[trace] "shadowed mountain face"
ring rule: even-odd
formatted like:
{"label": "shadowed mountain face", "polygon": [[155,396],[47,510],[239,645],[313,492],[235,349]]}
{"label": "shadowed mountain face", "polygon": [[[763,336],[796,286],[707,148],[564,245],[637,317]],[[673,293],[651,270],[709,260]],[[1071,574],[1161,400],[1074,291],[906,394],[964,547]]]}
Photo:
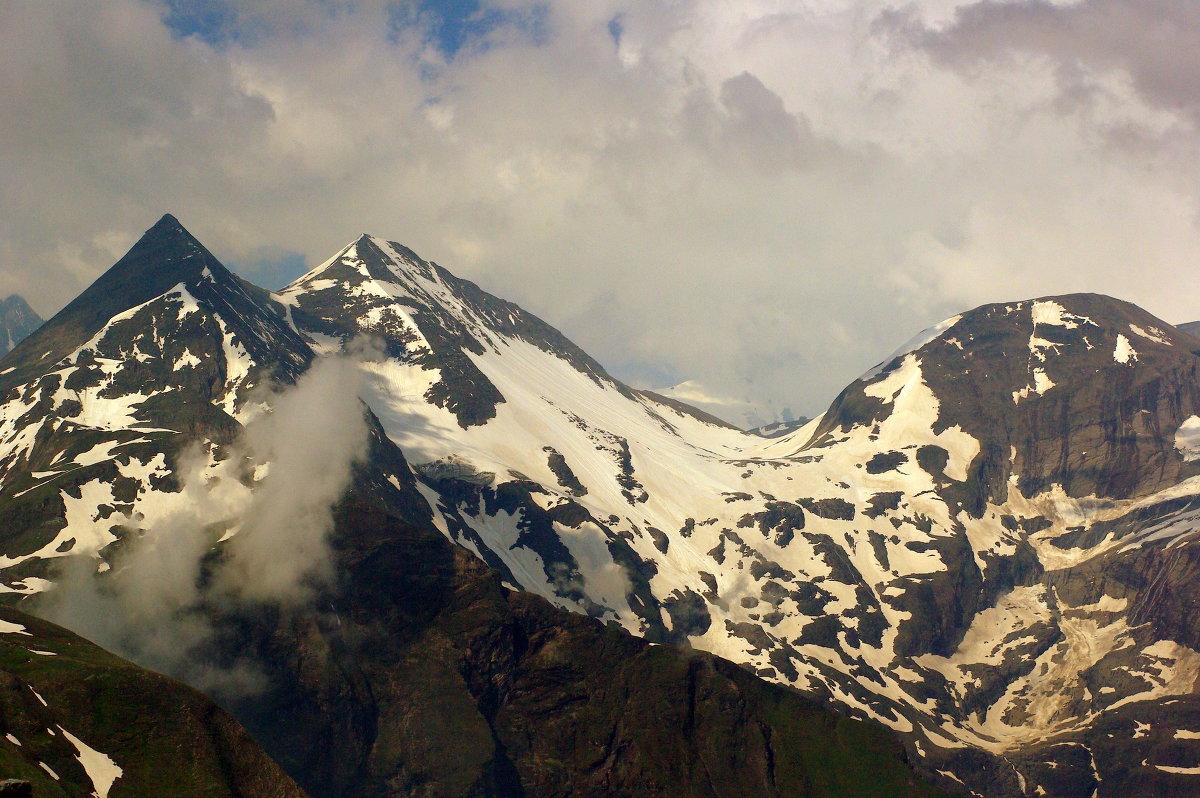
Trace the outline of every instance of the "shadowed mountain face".
{"label": "shadowed mountain face", "polygon": [[843,718],[785,688],[763,682],[737,666],[701,652],[648,644],[615,627],[557,609],[540,598],[507,590],[483,563],[438,535],[379,510],[376,501],[353,492],[339,504],[334,535],[339,581],[313,610],[239,620],[238,656],[250,650],[270,668],[270,690],[234,703],[236,714],[313,796],[446,795],[716,796],[730,794],[757,796],[919,796],[943,794],[915,776],[899,742],[880,727]]}
{"label": "shadowed mountain face", "polygon": [[[546,323],[394,243],[365,235],[272,298],[230,275],[169,218],[104,276],[108,318],[78,299],[6,360],[0,450],[1,578],[12,596],[93,623],[62,599],[81,589],[70,562],[117,608],[163,580],[134,580],[156,541],[188,529],[169,564],[171,621],[204,622],[178,672],[192,678],[249,669],[262,689],[226,698],[271,753],[314,795],[426,795],[721,794],[730,782],[749,794],[871,794],[854,774],[876,772],[879,795],[921,794],[898,753],[868,727],[835,720],[796,694],[895,731],[912,761],[947,788],[994,795],[1186,794],[1200,767],[1195,543],[1200,507],[1200,341],[1133,306],[1104,296],[1075,295],[980,307],[930,329],[846,388],[823,417],[771,439],[733,429],[679,403],[623,385]],[[344,494],[309,496],[339,468],[288,481],[309,455],[263,439],[266,420],[295,440],[318,441],[357,425],[342,412],[295,414],[293,395],[318,408],[338,394],[366,403],[364,428]],[[296,548],[312,553],[300,591],[268,600],[229,588],[228,575],[256,549],[278,559]],[[333,387],[312,376],[346,349],[359,354]],[[134,274],[163,293],[119,295]],[[844,764],[853,750],[869,752],[870,764]],[[329,536],[314,542],[298,532],[316,525]]]}
{"label": "shadowed mountain face", "polygon": [[6,355],[20,342],[40,326],[44,322],[21,296],[14,294],[5,299],[0,301],[0,357]]}
{"label": "shadowed mountain face", "polygon": [[[283,294],[278,302],[230,274],[169,216],[107,274],[6,359],[0,402],[0,576],[8,601],[45,613],[147,663],[215,691],[272,755],[312,796],[443,795],[724,795],[734,788],[747,795],[936,795],[916,774],[903,747],[884,728],[843,716],[707,653],[653,645],[628,633],[621,618],[591,619],[509,587],[520,579],[455,543],[438,489],[468,507],[514,519],[538,509],[568,521],[569,516],[537,504],[542,488],[527,479],[488,480],[465,460],[423,461],[420,478],[390,434],[401,422],[400,408],[380,407],[387,420],[357,401],[393,389],[453,418],[453,430],[485,429],[510,402],[491,399],[468,339],[504,335],[474,347],[526,346],[562,363],[589,383],[650,411],[656,426],[705,422],[613,383],[603,370],[542,322],[431,266],[385,296],[401,303],[347,308],[347,316],[376,336],[377,345],[357,344],[354,357],[313,358],[359,333],[349,322],[309,331],[316,305]],[[448,378],[415,388],[382,381],[397,370],[430,366]],[[567,457],[538,451],[580,493],[586,471],[572,482]],[[411,334],[392,322],[406,313],[425,322]],[[455,323],[442,304],[461,294],[455,313],[471,314]],[[613,595],[624,600],[622,576],[615,570]],[[433,434],[412,415],[406,429]]]}

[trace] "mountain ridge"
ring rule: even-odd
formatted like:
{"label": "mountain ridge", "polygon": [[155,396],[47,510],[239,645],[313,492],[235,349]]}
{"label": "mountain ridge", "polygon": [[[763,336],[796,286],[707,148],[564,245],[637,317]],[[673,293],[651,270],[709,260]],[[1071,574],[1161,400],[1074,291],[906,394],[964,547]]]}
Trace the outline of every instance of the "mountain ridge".
{"label": "mountain ridge", "polygon": [[[501,577],[447,538],[437,498],[367,407],[359,406],[347,369],[314,383],[321,364],[347,357],[316,335],[311,346],[293,332],[258,335],[295,320],[295,305],[267,306],[215,271],[217,279],[160,294],[103,322],[87,344],[43,363],[29,382],[11,386],[0,404],[6,434],[0,440],[1,601],[52,612],[58,620],[91,623],[178,675],[219,685],[240,675],[261,687],[226,697],[241,721],[315,798],[339,795],[512,795],[551,792],[573,783],[583,795],[703,795],[734,779],[754,795],[779,796],[784,784],[803,784],[815,794],[940,795],[914,775],[906,753],[882,729],[838,716],[714,659],[648,643],[501,586]],[[324,397],[342,390],[363,417],[365,443],[350,466],[345,494],[328,497],[330,516],[315,549],[314,576],[280,602],[223,592],[225,567],[279,507],[257,504],[255,497],[295,495],[270,485],[291,467],[276,447],[251,447],[265,419],[281,419],[285,399],[315,388]],[[302,413],[281,435],[288,440],[320,438],[346,418]],[[368,351],[356,368],[383,376],[395,366],[385,353]],[[311,518],[284,514],[278,529],[289,543]],[[335,479],[321,457],[298,489],[316,493],[315,478]],[[545,723],[587,735],[585,750],[567,734],[529,735]],[[533,510],[532,494],[505,489],[499,500]],[[489,350],[543,351],[527,342],[495,341]],[[668,695],[675,720],[664,728],[656,707]],[[410,339],[397,335],[390,348],[408,361]],[[831,768],[821,751],[863,767]],[[413,711],[452,705],[450,715],[427,711],[412,725]],[[291,547],[265,548],[269,567]],[[431,404],[460,432],[453,409]],[[590,694],[587,714],[573,698],[581,689]],[[314,347],[331,354],[307,370]],[[580,759],[579,750],[596,751],[604,765]],[[82,406],[72,415],[56,410],[70,399]],[[727,754],[742,749],[760,752],[743,760]],[[861,742],[865,755],[838,737]],[[608,382],[581,377],[601,391]],[[885,775],[862,782],[862,771]]]}
{"label": "mountain ridge", "polygon": [[[369,414],[370,450],[351,484],[423,530],[428,565],[454,557],[458,576],[472,584],[480,561],[494,570],[493,580],[539,598],[513,600],[505,629],[538,627],[541,605],[591,617],[591,629],[618,626],[650,643],[685,644],[722,656],[762,678],[889,728],[903,739],[909,756],[943,785],[1001,796],[1184,789],[1194,756],[1195,681],[1200,674],[1190,577],[1200,517],[1200,434],[1194,339],[1130,304],[1095,295],[1071,295],[978,307],[915,339],[878,367],[868,371],[807,426],[773,439],[716,424],[621,384],[535,317],[422,259],[409,249],[363,236],[273,297],[244,305],[264,325],[286,324],[298,342],[297,373],[308,352],[335,354],[365,334],[380,340],[380,350],[357,365]],[[66,440],[60,431],[43,432],[46,457],[0,460],[0,511],[11,531],[33,535],[35,516],[54,534],[38,539],[42,559],[86,525],[142,512],[153,529],[154,503],[176,501],[170,461],[135,480],[135,500],[96,501],[82,487],[91,481],[33,470],[65,461],[47,441]],[[387,594],[386,568],[423,568],[402,558],[389,538],[364,551],[352,538],[341,572],[362,573],[364,582]],[[483,711],[482,735],[500,734],[491,708],[511,698],[508,676],[490,686],[470,680],[486,664],[487,643],[456,655]],[[195,401],[218,404],[228,419],[227,442],[254,416],[251,393],[229,389],[228,370],[211,372],[217,386]],[[314,658],[313,673],[332,674],[347,662],[317,654],[329,621],[312,617],[275,643]],[[379,681],[363,670],[333,716],[357,724],[371,702],[354,696]],[[41,410],[17,396],[26,429],[50,429]],[[81,468],[135,469],[121,449]],[[476,603],[439,617],[437,630],[475,618]],[[508,763],[540,785],[538,757]],[[320,696],[333,682],[304,682],[303,696]],[[0,575],[19,588],[25,560]],[[38,487],[37,502],[21,504],[14,493]],[[265,357],[294,338],[263,340]],[[186,370],[159,373],[163,385],[175,385]],[[217,427],[200,423],[189,432],[212,436]],[[1154,716],[1154,729],[1140,734],[1141,718]],[[223,340],[224,328],[206,327],[205,336]],[[24,579],[24,593],[50,585]],[[335,527],[335,542],[355,525]]]}

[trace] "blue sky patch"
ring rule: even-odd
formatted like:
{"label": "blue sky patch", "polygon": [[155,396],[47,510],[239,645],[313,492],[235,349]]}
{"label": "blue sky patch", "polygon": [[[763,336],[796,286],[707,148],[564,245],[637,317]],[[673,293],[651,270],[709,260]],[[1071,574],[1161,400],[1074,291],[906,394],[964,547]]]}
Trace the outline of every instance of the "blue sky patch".
{"label": "blue sky patch", "polygon": [[503,27],[512,27],[537,44],[543,44],[549,37],[548,6],[539,2],[522,9],[492,7],[480,0],[420,0],[415,11],[404,6],[393,7],[392,24],[394,29],[417,27],[423,29],[427,37],[444,55],[447,60],[452,60],[461,52],[475,49],[488,50],[488,35]]}
{"label": "blue sky patch", "polygon": [[194,36],[215,47],[224,43],[234,37],[237,15],[232,5],[224,0],[167,0],[167,11],[163,18],[164,23],[174,35],[180,38]]}
{"label": "blue sky patch", "polygon": [[303,253],[285,249],[268,248],[251,255],[247,260],[228,263],[232,270],[254,283],[269,290],[278,290],[309,270],[312,265]]}
{"label": "blue sky patch", "polygon": [[619,47],[621,38],[623,32],[622,15],[618,14],[608,21],[607,25],[608,31],[613,40],[615,45]]}

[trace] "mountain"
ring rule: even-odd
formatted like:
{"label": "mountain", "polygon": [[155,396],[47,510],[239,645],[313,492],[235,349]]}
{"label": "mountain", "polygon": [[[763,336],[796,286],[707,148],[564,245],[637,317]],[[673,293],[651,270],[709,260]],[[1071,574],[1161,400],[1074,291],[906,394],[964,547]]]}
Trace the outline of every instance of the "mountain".
{"label": "mountain", "polygon": [[44,322],[20,295],[14,294],[0,301],[0,358],[5,355],[22,340],[39,327]]}
{"label": "mountain", "polygon": [[228,714],[195,690],[118,658],[59,627],[5,607],[0,612],[0,775],[30,782],[35,796],[114,795],[147,795],[303,798],[301,791]]}
{"label": "mountain", "polygon": [[[675,399],[624,385],[547,323],[393,242],[365,235],[272,296],[227,273],[169,216],[88,292],[0,363],[0,550],[9,598],[78,622],[99,623],[89,606],[144,612],[143,595],[172,610],[161,629],[202,631],[172,672],[195,680],[250,674],[260,689],[225,699],[251,731],[311,795],[558,794],[720,794],[728,777],[757,794],[779,794],[785,769],[819,793],[868,794],[843,779],[887,768],[874,783],[882,794],[919,793],[905,759],[942,786],[990,796],[1189,795],[1200,764],[1195,559],[1200,479],[1200,341],[1138,308],[1107,296],[1075,295],[983,306],[928,329],[847,387],[820,418],[777,438],[745,433]],[[904,754],[871,736],[871,763],[839,764],[882,724],[903,740]],[[818,704],[862,720],[827,739],[838,724]],[[125,645],[136,623],[108,630]]]}
{"label": "mountain", "polygon": [[1177,325],[1177,329],[1195,337],[1200,337],[1200,321],[1194,321]]}
{"label": "mountain", "polygon": [[[365,399],[420,475],[447,535],[502,573],[509,584],[659,642],[687,642],[897,730],[930,767],[987,794],[1091,794],[1094,788],[1179,790],[1190,774],[1196,649],[1189,627],[1186,547],[1196,493],[1197,359],[1192,338],[1133,306],[1107,297],[1079,295],[981,307],[931,329],[847,388],[820,419],[789,435],[764,442],[628,388],[561,343],[561,336],[396,244],[365,236],[279,294],[303,333],[328,346],[365,332],[388,340],[388,359],[375,365]],[[1156,713],[1155,733],[1133,734],[1147,712]],[[452,397],[486,397],[467,415]],[[445,346],[439,330],[453,330],[456,345]],[[1113,728],[1129,730],[1114,752]]]}
{"label": "mountain", "polygon": [[9,529],[4,548],[5,590],[31,594],[42,588],[47,563],[69,554],[93,554],[118,541],[121,524],[147,528],[174,510],[160,499],[179,487],[173,464],[201,431],[210,448],[232,441],[247,410],[247,398],[273,380],[291,382],[308,366],[313,352],[271,305],[265,293],[231,274],[169,215],[164,217],[110,270],[4,358],[0,374],[0,514]]}
{"label": "mountain", "polygon": [[761,437],[770,438],[779,438],[794,432],[802,428],[812,421],[812,418],[802,417],[792,421],[781,421],[753,428],[748,431]]}
{"label": "mountain", "polygon": [[[441,795],[718,795],[737,787],[750,795],[935,795],[894,737],[874,724],[849,719],[714,656],[632,637],[639,619],[603,609],[584,592],[583,571],[562,570],[571,550],[548,539],[574,510],[549,507],[545,490],[527,477],[485,475],[478,457],[458,452],[453,435],[490,434],[514,417],[535,427],[506,447],[538,440],[548,400],[574,406],[579,385],[593,386],[621,418],[632,405],[653,440],[687,450],[681,427],[721,436],[742,435],[682,406],[627,388],[545,323],[391,244],[364,237],[274,299],[229,272],[169,215],[91,287],[0,363],[0,574],[4,601],[34,610],[218,696],[281,766],[312,796]],[[536,512],[544,528],[527,527],[531,539],[564,557],[547,559],[555,580],[539,587],[563,607],[510,587],[531,579],[485,525],[505,533]],[[625,464],[649,444],[587,438],[599,464]],[[586,471],[572,481],[566,462],[583,462],[565,443],[563,456],[537,449],[544,472],[582,492]],[[630,606],[621,570],[609,569],[611,600]],[[444,451],[402,447],[434,432],[446,435]],[[555,410],[546,429],[584,429]],[[619,470],[618,489],[637,497],[646,491]],[[659,638],[686,641],[686,634],[658,619]],[[497,370],[486,358],[502,351],[518,359]],[[674,617],[683,618],[695,604],[674,602]],[[531,382],[524,369],[558,369]],[[407,409],[427,407],[428,424]]]}

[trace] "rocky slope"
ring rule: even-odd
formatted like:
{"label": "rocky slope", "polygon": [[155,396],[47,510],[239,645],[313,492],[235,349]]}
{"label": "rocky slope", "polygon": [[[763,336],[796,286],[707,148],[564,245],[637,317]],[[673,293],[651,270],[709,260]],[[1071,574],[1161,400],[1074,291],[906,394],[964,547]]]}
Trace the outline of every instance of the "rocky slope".
{"label": "rocky slope", "polygon": [[0,609],[0,777],[29,781],[37,798],[94,795],[102,798],[145,795],[246,798],[303,798],[304,794],[229,715],[199,693],[182,684],[124,661],[59,627],[8,608]]}
{"label": "rocky slope", "polygon": [[[487,516],[498,502],[533,508],[542,488],[526,480],[484,496],[480,473],[454,458],[423,462],[421,482],[387,431],[405,428],[395,409],[379,403],[378,416],[357,403],[356,382],[369,399],[397,386],[388,380],[417,358],[447,377],[424,386],[421,398],[463,430],[484,428],[512,403],[489,393],[469,342],[494,329],[555,359],[596,386],[615,385],[597,364],[543,323],[428,265],[414,280],[381,296],[354,263],[337,285],[363,295],[352,324],[321,305],[322,280],[306,282],[317,299],[284,294],[280,304],[228,272],[171,217],[164,217],[116,266],[8,357],[0,370],[0,517],[3,585],[8,599],[74,624],[112,646],[216,691],[280,763],[314,796],[559,794],[720,795],[733,783],[754,795],[934,795],[914,774],[905,753],[883,729],[843,718],[712,657],[646,643],[621,630],[617,614],[611,627],[502,587],[517,580],[501,559],[499,574],[450,541],[438,489]],[[698,417],[620,386],[620,400],[705,427]],[[313,357],[357,336],[360,327],[382,339],[379,346],[358,345],[356,359]],[[425,321],[420,340],[402,323],[409,315]],[[463,304],[446,313],[450,285]]]}
{"label": "rocky slope", "polygon": [[44,322],[41,318],[28,304],[24,298],[14,293],[4,300],[0,300],[0,358],[9,353],[17,344],[40,326]]}

